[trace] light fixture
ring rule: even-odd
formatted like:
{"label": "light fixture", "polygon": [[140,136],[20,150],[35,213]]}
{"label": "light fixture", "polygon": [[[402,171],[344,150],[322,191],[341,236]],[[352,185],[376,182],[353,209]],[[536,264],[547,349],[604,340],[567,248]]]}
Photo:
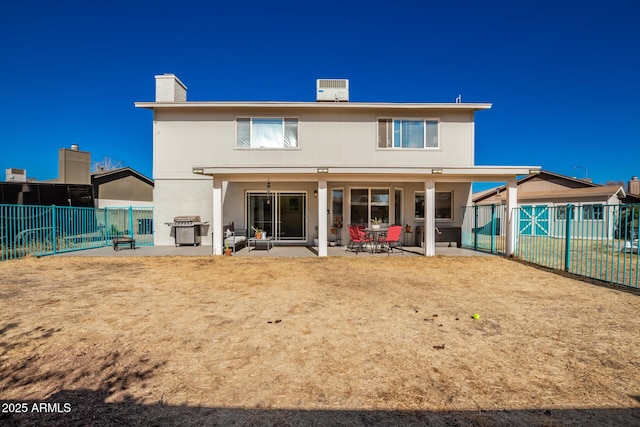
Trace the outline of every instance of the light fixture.
{"label": "light fixture", "polygon": [[267,187],[267,202],[266,200],[267,205],[270,205],[271,203],[271,185],[269,180],[268,178]]}
{"label": "light fixture", "polygon": [[202,168],[192,168],[192,173],[195,174],[204,174],[204,169]]}
{"label": "light fixture", "polygon": [[317,173],[328,173],[329,171],[329,169],[327,168],[318,168],[317,171]]}
{"label": "light fixture", "polygon": [[432,174],[442,174],[443,172],[443,170],[439,168],[437,169],[432,169]]}
{"label": "light fixture", "polygon": [[316,190],[314,190],[314,197],[317,198],[318,196],[318,191]]}

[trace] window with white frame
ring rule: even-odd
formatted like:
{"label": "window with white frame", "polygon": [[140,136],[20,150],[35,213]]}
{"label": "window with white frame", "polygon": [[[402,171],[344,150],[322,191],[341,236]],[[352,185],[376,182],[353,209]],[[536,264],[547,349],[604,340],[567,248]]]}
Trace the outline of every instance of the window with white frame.
{"label": "window with white frame", "polygon": [[423,119],[419,120],[413,119],[378,119],[378,148],[418,149],[439,148],[439,121],[431,119]]}
{"label": "window with white frame", "polygon": [[569,220],[574,220],[574,206],[571,206],[567,205],[565,206],[557,206],[556,209],[556,219],[559,220],[566,220],[568,216]]}
{"label": "window with white frame", "polygon": [[[436,192],[435,197],[435,218],[442,220],[453,220],[453,192]],[[425,201],[425,192],[415,192],[415,210],[414,215],[415,219],[424,219]]]}
{"label": "window with white frame", "polygon": [[390,190],[387,188],[352,188],[350,192],[351,193],[350,208],[350,216],[352,224],[367,224],[374,219],[378,219],[384,224],[389,224],[390,200]]}
{"label": "window with white frame", "polygon": [[603,204],[592,204],[590,205],[583,205],[583,220],[603,220]]}
{"label": "window with white frame", "polygon": [[236,146],[239,148],[298,148],[298,118],[237,118],[237,141]]}

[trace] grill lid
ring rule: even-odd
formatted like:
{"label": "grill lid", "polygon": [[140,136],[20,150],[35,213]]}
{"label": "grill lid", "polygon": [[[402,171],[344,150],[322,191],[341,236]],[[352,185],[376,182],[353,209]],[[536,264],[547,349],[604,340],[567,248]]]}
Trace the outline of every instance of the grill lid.
{"label": "grill lid", "polygon": [[200,216],[176,216],[178,217],[174,217],[174,223],[189,223],[200,222],[201,220]]}

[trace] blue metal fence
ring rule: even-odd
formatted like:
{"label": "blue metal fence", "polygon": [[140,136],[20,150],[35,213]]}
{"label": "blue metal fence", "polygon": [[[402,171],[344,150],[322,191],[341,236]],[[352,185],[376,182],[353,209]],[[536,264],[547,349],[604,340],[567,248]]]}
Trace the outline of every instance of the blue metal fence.
{"label": "blue metal fence", "polygon": [[113,238],[119,236],[128,236],[136,239],[136,245],[143,246],[153,245],[153,207],[125,207],[93,208],[50,206],[0,205],[0,260],[16,259],[29,255],[43,256],[64,252],[109,246]]}
{"label": "blue metal fence", "polygon": [[600,204],[574,205],[569,204],[565,206],[539,206],[531,207],[523,206],[519,208],[516,217],[518,221],[515,255],[519,258],[533,263],[587,277],[636,288],[640,287],[640,262],[638,254],[638,232],[640,205],[604,205]]}
{"label": "blue metal fence", "polygon": [[[515,256],[523,260],[554,269],[566,271],[574,274],[635,288],[640,288],[640,261],[638,253],[638,232],[640,220],[640,204],[622,204],[612,205],[594,204],[572,205],[563,206],[548,206],[544,205],[522,206],[514,210],[515,230]],[[463,209],[462,243],[466,248],[504,254],[506,247],[506,205],[488,205],[467,207]]]}
{"label": "blue metal fence", "polygon": [[478,205],[463,208],[462,239],[462,245],[466,248],[500,254],[504,254],[506,250],[506,205]]}

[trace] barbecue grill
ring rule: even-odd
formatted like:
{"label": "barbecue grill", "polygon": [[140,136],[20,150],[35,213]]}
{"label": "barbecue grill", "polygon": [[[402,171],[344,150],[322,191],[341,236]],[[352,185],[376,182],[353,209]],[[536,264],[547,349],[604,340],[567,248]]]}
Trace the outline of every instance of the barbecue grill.
{"label": "barbecue grill", "polygon": [[170,236],[175,237],[175,246],[186,245],[198,246],[201,242],[201,236],[206,234],[206,229],[209,222],[201,222],[201,218],[198,216],[177,216],[172,223],[169,222],[165,223],[171,227]]}

